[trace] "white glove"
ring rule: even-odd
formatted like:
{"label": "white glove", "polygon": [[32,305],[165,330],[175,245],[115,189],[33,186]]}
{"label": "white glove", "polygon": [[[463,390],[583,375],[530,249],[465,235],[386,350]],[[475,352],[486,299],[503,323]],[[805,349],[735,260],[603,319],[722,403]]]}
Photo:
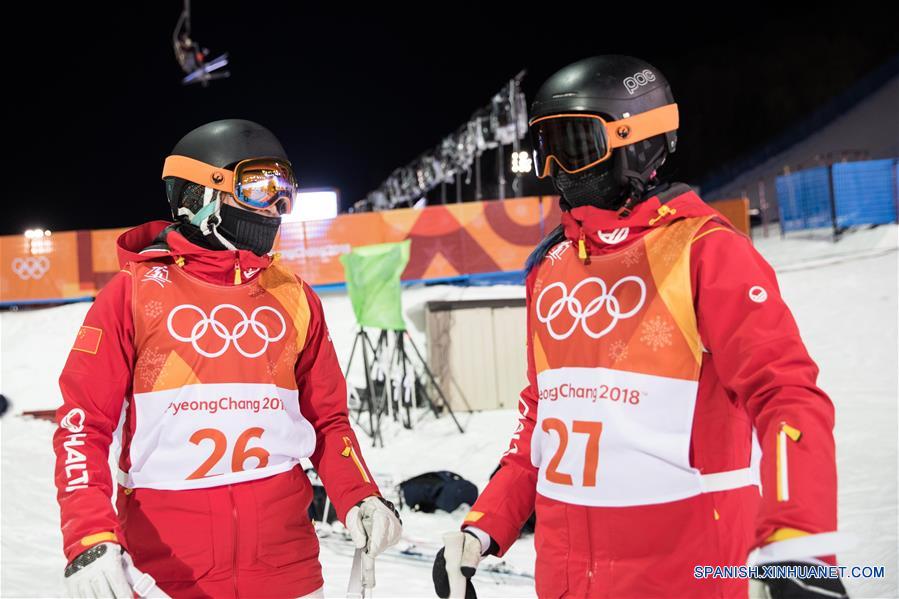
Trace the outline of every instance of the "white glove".
{"label": "white glove", "polygon": [[130,557],[118,544],[107,542],[95,546],[78,555],[65,569],[65,582],[69,596],[78,599],[112,598],[119,599],[132,599],[136,594],[140,597],[167,597],[164,593],[156,587],[154,579],[148,574],[142,572],[135,567]]}
{"label": "white glove", "polygon": [[470,579],[475,573],[482,556],[482,543],[474,533],[461,531],[447,533],[443,536],[444,546],[437,554],[432,572],[435,591],[440,598],[447,599],[472,599],[476,597],[475,590]]}
{"label": "white glove", "polygon": [[349,510],[346,517],[346,526],[355,545],[362,553],[362,579],[363,587],[370,589],[375,587],[374,564],[374,558],[387,548],[397,543],[400,539],[402,532],[402,523],[392,503],[378,496],[370,496]]}

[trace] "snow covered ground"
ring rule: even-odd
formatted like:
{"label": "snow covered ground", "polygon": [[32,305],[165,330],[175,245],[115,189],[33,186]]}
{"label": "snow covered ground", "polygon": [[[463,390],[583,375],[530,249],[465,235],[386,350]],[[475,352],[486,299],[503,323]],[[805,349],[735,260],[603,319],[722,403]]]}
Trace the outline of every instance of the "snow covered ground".
{"label": "snow covered ground", "polygon": [[[899,354],[897,347],[897,226],[852,233],[835,245],[828,240],[770,238],[757,240],[757,246],[776,268],[784,296],[793,309],[810,352],[821,368],[820,383],[835,401],[837,418],[836,432],[840,483],[840,529],[855,533],[861,539],[856,548],[840,555],[841,564],[885,566],[886,578],[845,581],[852,597],[897,597],[897,525],[897,495],[899,428],[897,413]],[[0,423],[0,595],[7,597],[53,597],[63,595],[61,539],[53,485],[52,424],[19,416],[23,410],[54,408],[61,401],[56,381],[88,304],[76,304],[62,307],[0,314],[0,389],[14,404]],[[460,436],[449,419],[426,416],[413,432],[389,425],[385,432],[386,448],[365,448],[366,458],[387,493],[398,482],[425,471],[445,469],[457,472],[483,488],[515,425],[515,414],[509,410],[460,415],[467,432]],[[379,562],[377,597],[432,597],[429,562],[388,556]],[[406,316],[419,347],[424,348],[424,304],[428,300],[497,297],[524,297],[523,287],[464,288],[438,286],[405,291]],[[428,556],[440,546],[440,533],[454,529],[465,513],[428,515],[403,511],[407,540]],[[332,336],[342,360],[350,353],[355,327],[347,297],[330,292],[322,296]],[[323,542],[321,557],[325,570],[327,596],[344,596],[351,561],[349,549],[332,535]],[[499,580],[482,572],[475,579],[482,597],[533,597],[533,584],[524,576]],[[519,571],[533,572],[533,539],[522,538],[504,560]]]}

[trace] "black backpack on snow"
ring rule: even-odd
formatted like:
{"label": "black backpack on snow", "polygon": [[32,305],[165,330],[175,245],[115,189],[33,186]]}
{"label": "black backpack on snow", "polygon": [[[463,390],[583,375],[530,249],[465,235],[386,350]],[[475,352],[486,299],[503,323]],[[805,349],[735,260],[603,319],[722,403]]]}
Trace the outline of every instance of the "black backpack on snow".
{"label": "black backpack on snow", "polygon": [[452,472],[446,471],[438,471],[425,473],[407,480],[399,484],[399,496],[402,503],[417,511],[432,513],[438,509],[448,512],[454,512],[461,504],[473,505],[478,496],[478,489],[473,483]]}

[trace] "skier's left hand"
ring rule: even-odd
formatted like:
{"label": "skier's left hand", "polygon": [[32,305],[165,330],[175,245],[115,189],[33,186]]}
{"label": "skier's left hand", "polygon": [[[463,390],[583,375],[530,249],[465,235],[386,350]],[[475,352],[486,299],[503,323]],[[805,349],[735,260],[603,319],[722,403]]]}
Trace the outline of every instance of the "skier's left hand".
{"label": "skier's left hand", "polygon": [[387,548],[397,543],[400,539],[402,532],[402,523],[398,513],[391,502],[379,496],[370,496],[349,510],[346,517],[346,526],[356,547],[362,551],[362,579],[364,588],[371,588],[375,587],[374,564],[374,558]]}
{"label": "skier's left hand", "polygon": [[[765,578],[752,580],[750,595],[753,599],[757,597],[761,599],[848,599],[847,591],[839,578],[827,578],[809,577],[807,578]],[[782,562],[768,565],[774,566],[806,566],[810,564],[797,562]]]}

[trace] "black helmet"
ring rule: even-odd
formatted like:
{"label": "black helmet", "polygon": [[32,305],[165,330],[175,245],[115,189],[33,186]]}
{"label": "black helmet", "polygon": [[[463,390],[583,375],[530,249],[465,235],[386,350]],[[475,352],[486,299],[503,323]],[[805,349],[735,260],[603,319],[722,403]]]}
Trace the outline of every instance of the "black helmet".
{"label": "black helmet", "polygon": [[532,104],[530,118],[534,119],[543,116],[568,112],[586,112],[602,114],[613,120],[623,119],[626,112],[632,115],[648,111],[674,102],[668,82],[658,70],[647,62],[633,57],[618,55],[603,55],[580,60],[561,69],[543,83]]}
{"label": "black helmet", "polygon": [[[278,160],[290,164],[284,149],[279,141],[270,130],[254,122],[240,119],[226,119],[208,123],[189,132],[176,144],[171,153],[172,156],[183,156],[215,167],[224,168],[232,167],[240,161],[253,158]],[[179,177],[166,177],[166,191],[173,214],[176,219],[185,185],[189,182],[205,186],[207,181],[192,181]]]}
{"label": "black helmet", "polygon": [[[163,173],[167,195],[173,218],[179,222],[179,231],[192,241],[213,249],[247,249],[261,256],[271,250],[281,221],[280,217],[268,216],[258,211],[275,205],[281,215],[288,210],[295,196],[296,182],[292,167],[280,142],[268,129],[249,120],[229,119],[208,123],[191,131],[178,142],[165,162]],[[228,193],[237,205],[227,205],[228,197]]]}
{"label": "black helmet", "polygon": [[[656,170],[676,148],[677,110],[668,82],[658,70],[647,62],[629,56],[604,55],[584,59],[567,66],[550,77],[539,89],[532,104],[530,117],[531,133],[534,144],[538,176],[561,175],[564,183],[569,184],[573,174],[608,160],[604,168],[610,176],[615,185],[630,190],[632,197],[641,195]],[[568,121],[564,127],[552,120],[560,115],[582,115],[601,117],[592,121],[584,119],[582,128],[577,118]],[[582,156],[572,157],[569,150],[575,146],[579,149],[586,146],[591,153],[586,159]],[[575,144],[569,148],[561,147],[557,150],[551,147],[554,141]],[[572,168],[562,166],[566,159],[581,162]],[[564,173],[552,173],[552,157]],[[642,121],[631,117],[655,110]],[[624,123],[606,129],[604,125],[625,119]],[[644,135],[639,135],[641,125],[652,124],[643,128]]]}

